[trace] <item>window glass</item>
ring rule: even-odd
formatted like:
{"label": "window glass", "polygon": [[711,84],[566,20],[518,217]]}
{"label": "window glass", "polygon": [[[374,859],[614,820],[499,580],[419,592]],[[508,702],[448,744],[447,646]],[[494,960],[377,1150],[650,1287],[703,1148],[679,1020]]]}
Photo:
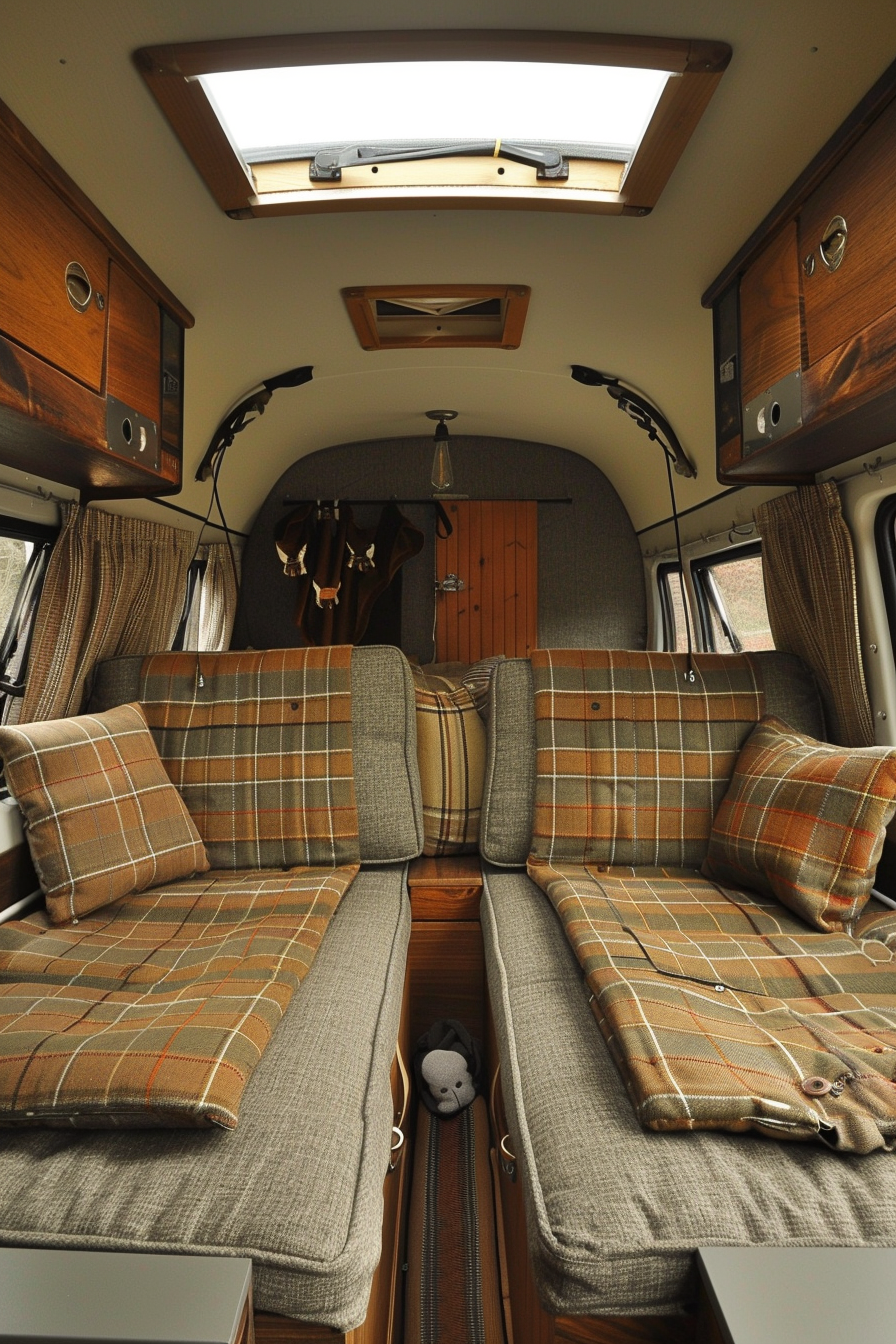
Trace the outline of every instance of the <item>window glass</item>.
{"label": "window glass", "polygon": [[34,543],[23,539],[0,535],[0,633],[6,628],[26,567],[34,548]]}
{"label": "window glass", "polygon": [[692,564],[692,573],[700,598],[706,643],[719,652],[760,651],[774,649],[763,584],[761,552],[756,545],[729,557],[721,556],[705,558]]}
{"label": "window glass", "polygon": [[683,590],[680,568],[676,565],[664,565],[658,571],[663,619],[663,646],[666,651],[686,650],[688,646]]}

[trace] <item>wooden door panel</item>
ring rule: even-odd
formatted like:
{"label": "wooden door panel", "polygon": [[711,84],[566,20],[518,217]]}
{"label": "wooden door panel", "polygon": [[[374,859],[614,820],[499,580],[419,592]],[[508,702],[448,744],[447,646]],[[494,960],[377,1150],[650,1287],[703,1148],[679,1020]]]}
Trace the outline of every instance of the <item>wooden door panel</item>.
{"label": "wooden door panel", "polygon": [[445,505],[454,530],[448,539],[436,539],[437,580],[455,573],[465,584],[461,592],[437,592],[437,621],[436,660],[471,663],[490,655],[527,656],[537,644],[537,503],[533,501],[470,501],[452,501]]}

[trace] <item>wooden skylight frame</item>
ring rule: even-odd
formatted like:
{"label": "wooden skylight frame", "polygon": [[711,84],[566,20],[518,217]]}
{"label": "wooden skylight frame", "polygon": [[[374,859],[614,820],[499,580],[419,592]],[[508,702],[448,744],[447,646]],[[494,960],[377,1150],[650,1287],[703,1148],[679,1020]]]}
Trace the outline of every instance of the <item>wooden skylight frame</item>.
{"label": "wooden skylight frame", "polygon": [[[450,208],[556,209],[592,213],[647,215],[654,207],[730,60],[731,49],[723,42],[573,32],[472,30],[435,30],[291,35],[213,41],[144,48],[135,53],[136,64],[218,205],[234,219],[363,209]],[[614,160],[570,159],[569,181],[539,180],[533,167],[489,158],[442,158],[347,169],[339,182],[309,181],[307,159],[247,165],[222,126],[198,77],[220,72],[293,66],[425,60],[562,62],[663,70],[672,72],[629,171]]]}
{"label": "wooden skylight frame", "polygon": [[[520,347],[530,296],[529,286],[444,284],[351,287],[340,291],[362,348],[366,350],[472,348],[513,350]],[[459,312],[446,314],[421,324],[429,329],[416,334],[406,330],[400,334],[389,333],[391,317],[378,317],[377,309],[380,301],[390,306],[407,306],[410,315],[418,302],[425,307],[435,296],[462,306]],[[481,319],[484,331],[476,332],[477,318],[471,319],[463,310],[478,307],[498,307],[499,319],[488,317]],[[403,322],[396,314],[397,321],[404,327],[413,326],[413,319]]]}

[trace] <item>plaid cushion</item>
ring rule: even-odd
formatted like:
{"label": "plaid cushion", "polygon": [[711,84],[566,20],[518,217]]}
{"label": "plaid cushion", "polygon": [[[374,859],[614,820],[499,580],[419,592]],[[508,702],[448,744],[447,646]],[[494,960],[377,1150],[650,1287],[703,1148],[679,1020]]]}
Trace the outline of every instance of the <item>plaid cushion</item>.
{"label": "plaid cushion", "polygon": [[485,722],[488,722],[490,710],[491,690],[497,664],[505,660],[505,654],[487,657],[468,667],[461,675],[461,681],[472,697],[479,713]]}
{"label": "plaid cushion", "polygon": [[686,681],[687,660],[684,655],[648,652],[537,650],[532,657],[535,694],[537,773],[532,852],[538,858],[576,863],[604,861],[612,864],[698,866],[704,859],[713,819],[744,740],[762,715],[764,696],[750,656],[702,655],[694,657],[695,682]]}
{"label": "plaid cushion", "polygon": [[331,870],[309,869],[273,874],[220,873],[134,895],[82,921],[78,928],[51,928],[44,914],[0,926],[0,1125],[46,1125],[82,1128],[236,1125],[242,1091],[295,991],[309,969],[332,914],[358,869],[351,866]]}
{"label": "plaid cushion", "polygon": [[167,773],[179,789],[205,843],[213,867],[237,869],[312,865],[330,867],[360,860],[352,758],[351,686],[351,648],[335,647],[213,654],[173,653],[149,656],[142,665],[140,697]]}
{"label": "plaid cushion", "polygon": [[896,810],[896,753],[886,748],[845,749],[822,743],[791,730],[777,718],[766,718],[754,730],[739,755],[731,783],[716,815],[702,872],[717,881],[773,894],[810,924],[823,931],[849,929],[869,898],[882,848],[885,827]]}
{"label": "plaid cushion", "polygon": [[424,673],[420,668],[413,668],[416,704],[418,762],[420,771],[424,829],[423,855],[439,856],[473,852],[477,851],[485,764],[485,728],[470,692],[464,685],[450,678]]}
{"label": "plaid cushion", "polygon": [[180,796],[167,777],[140,706],[132,703],[103,713],[0,729],[0,751],[7,783],[21,809],[30,850],[54,923],[74,919],[131,893],[207,870],[210,861]]}
{"label": "plaid cushion", "polygon": [[624,1079],[640,1122],[653,1130],[726,1129],[738,1132],[751,1129],[780,1138],[820,1139],[844,1152],[866,1153],[896,1142],[896,977],[891,950],[877,941],[858,942],[844,935],[814,932],[774,901],[722,889],[694,874],[658,870],[633,876],[610,870],[530,860],[529,872],[553,902],[593,992],[592,1008]]}

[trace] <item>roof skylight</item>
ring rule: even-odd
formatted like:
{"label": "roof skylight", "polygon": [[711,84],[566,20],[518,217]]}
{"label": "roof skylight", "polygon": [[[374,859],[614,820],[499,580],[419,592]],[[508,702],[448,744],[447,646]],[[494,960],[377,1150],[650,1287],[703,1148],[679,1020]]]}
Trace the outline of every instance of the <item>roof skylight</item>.
{"label": "roof skylight", "polygon": [[547,30],[424,29],[261,36],[143,48],[134,55],[141,72],[219,205],[234,218],[358,209],[507,208],[643,215],[652,210],[727,66],[732,52],[726,44],[697,39]]}
{"label": "roof skylight", "polygon": [[545,142],[578,149],[581,157],[612,157],[630,161],[652,116],[670,73],[662,70],[532,61],[414,61],[289,67],[212,73],[199,78],[229,135],[247,162],[302,156],[319,145],[452,143],[472,141]]}

